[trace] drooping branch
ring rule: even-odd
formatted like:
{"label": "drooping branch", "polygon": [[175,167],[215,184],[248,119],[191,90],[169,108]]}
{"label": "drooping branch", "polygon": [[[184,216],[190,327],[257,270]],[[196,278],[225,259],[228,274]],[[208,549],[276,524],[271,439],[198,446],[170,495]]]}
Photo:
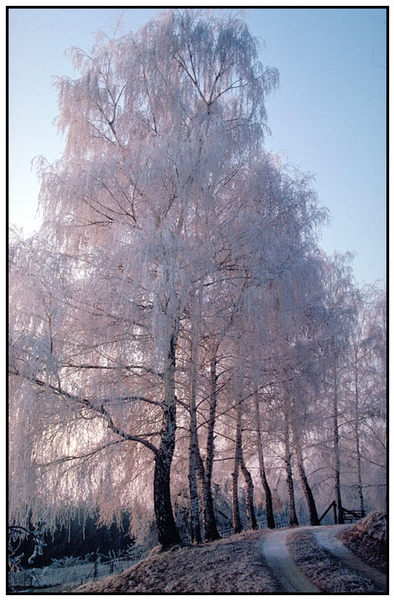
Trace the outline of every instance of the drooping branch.
{"label": "drooping branch", "polygon": [[[99,400],[96,405],[88,399],[68,392],[59,387],[43,381],[35,377],[21,374],[16,369],[9,372],[13,375],[20,376],[30,381],[37,386],[48,389],[57,396],[70,400],[75,403],[84,406],[97,413],[101,414],[107,423],[110,430],[125,440],[138,442],[150,449],[153,453],[157,454],[157,448],[152,443],[140,436],[130,434],[115,425],[111,416],[107,409],[102,405],[110,399]],[[140,400],[144,401],[148,401],[147,399],[137,396],[125,396],[116,399],[124,401],[136,401]],[[115,400],[113,397],[111,400]],[[157,405],[159,403],[153,403]]]}
{"label": "drooping branch", "polygon": [[[114,370],[118,371],[122,370],[131,371],[137,371],[139,370],[156,376],[163,380],[163,374],[148,367],[141,365],[122,365],[116,366],[102,365],[98,365],[83,363],[79,364],[71,363],[64,363],[63,366],[69,368],[74,368],[78,370]],[[159,402],[139,396],[132,397],[136,400],[138,400],[159,406],[160,404]]]}
{"label": "drooping branch", "polygon": [[103,450],[107,448],[112,446],[117,445],[126,441],[125,439],[121,439],[103,444],[89,452],[83,454],[75,455],[67,455],[62,457],[58,459],[55,459],[46,463],[40,463],[36,465],[39,467],[44,468],[67,462],[78,460],[85,460],[99,453]]}

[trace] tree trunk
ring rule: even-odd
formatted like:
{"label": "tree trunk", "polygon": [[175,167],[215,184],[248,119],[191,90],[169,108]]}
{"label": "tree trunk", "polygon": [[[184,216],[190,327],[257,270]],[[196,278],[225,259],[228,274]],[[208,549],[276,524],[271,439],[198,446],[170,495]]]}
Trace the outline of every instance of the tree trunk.
{"label": "tree trunk", "polygon": [[247,468],[243,457],[242,444],[242,406],[239,401],[236,410],[237,419],[236,432],[236,439],[234,465],[234,470],[232,475],[233,481],[233,524],[235,533],[239,533],[242,529],[242,527],[239,510],[238,489],[239,466],[241,468],[247,488],[246,507],[248,522],[248,526],[252,529],[257,529],[258,527],[255,515],[254,504],[254,487],[251,475]]}
{"label": "tree trunk", "polygon": [[239,468],[239,461],[235,461],[234,468],[232,475],[232,521],[235,534],[236,533],[240,533],[242,530],[242,525],[240,515],[239,505],[238,490]]}
{"label": "tree trunk", "polygon": [[285,455],[286,477],[288,493],[289,513],[289,523],[290,527],[299,525],[295,506],[294,485],[292,473],[291,459],[290,440],[289,417],[286,409],[285,414]]}
{"label": "tree trunk", "polygon": [[270,487],[267,480],[266,475],[262,442],[261,430],[260,421],[260,414],[258,401],[257,397],[255,402],[256,414],[257,436],[258,455],[260,476],[264,491],[265,494],[267,523],[268,528],[275,529],[275,523],[273,509],[272,495]]}
{"label": "tree trunk", "polygon": [[192,542],[202,543],[200,526],[198,493],[197,478],[196,474],[197,456],[199,452],[198,446],[197,427],[196,402],[197,371],[198,349],[196,341],[196,337],[192,332],[193,338],[192,342],[191,355],[190,407],[190,430],[189,453],[189,482],[190,504],[191,526],[191,536]]}
{"label": "tree trunk", "polygon": [[239,534],[242,530],[242,525],[240,516],[238,492],[239,468],[241,460],[241,454],[242,450],[241,446],[242,442],[241,437],[241,415],[240,404],[238,404],[237,409],[236,439],[234,461],[234,467],[232,475],[232,516],[234,532]]}
{"label": "tree trunk", "polygon": [[299,473],[301,484],[306,500],[308,508],[310,519],[310,523],[313,527],[319,525],[319,519],[314,498],[311,488],[310,488],[305,470],[300,442],[298,434],[293,431],[296,450],[296,455],[297,465]]}
{"label": "tree trunk", "polygon": [[359,410],[359,397],[358,374],[358,354],[356,349],[355,362],[355,426],[356,446],[357,468],[357,474],[358,490],[360,505],[360,511],[363,516],[365,515],[365,510],[362,479],[361,464],[360,441],[360,433]]}
{"label": "tree trunk", "polygon": [[216,355],[210,362],[210,401],[209,410],[207,439],[206,452],[206,464],[204,469],[201,457],[200,458],[203,469],[200,468],[204,502],[204,515],[203,519],[204,527],[204,535],[206,541],[213,541],[221,538],[220,537],[217,527],[214,509],[212,489],[212,480],[214,449],[214,430],[216,414],[217,392]]}
{"label": "tree trunk", "polygon": [[189,465],[189,482],[190,504],[191,528],[191,536],[192,542],[201,543],[202,540],[201,535],[199,513],[198,488],[197,484],[196,469],[197,457],[195,435],[190,431]]}
{"label": "tree trunk", "polygon": [[335,466],[334,470],[335,476],[335,492],[338,511],[338,524],[344,524],[344,515],[341,495],[340,472],[340,461],[339,438],[338,415],[338,393],[337,376],[336,365],[334,368],[333,410],[333,425],[334,447]]}
{"label": "tree trunk", "polygon": [[160,434],[160,444],[155,457],[154,484],[154,506],[159,542],[164,549],[180,542],[179,533],[176,526],[171,504],[170,481],[171,464],[175,446],[176,412],[175,383],[175,371],[177,335],[175,331],[171,336],[164,374],[164,398],[162,403],[163,415],[162,428]]}
{"label": "tree trunk", "polygon": [[250,529],[257,530],[258,526],[255,514],[254,505],[254,487],[252,478],[250,473],[245,464],[244,459],[242,453],[242,446],[241,448],[241,457],[240,464],[247,488],[246,503],[246,509],[248,521],[248,525]]}

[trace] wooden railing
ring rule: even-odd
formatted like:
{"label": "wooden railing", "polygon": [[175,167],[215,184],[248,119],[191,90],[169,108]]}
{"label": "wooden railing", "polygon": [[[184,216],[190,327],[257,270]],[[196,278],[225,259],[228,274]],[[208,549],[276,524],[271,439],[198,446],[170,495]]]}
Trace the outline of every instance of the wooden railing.
{"label": "wooden railing", "polygon": [[354,520],[359,520],[365,517],[365,511],[363,510],[351,510],[343,508],[343,518],[345,522],[347,521],[351,522]]}
{"label": "wooden railing", "polygon": [[[365,510],[352,510],[342,507],[342,512],[343,522],[352,522],[355,520],[359,520],[365,517]],[[337,504],[335,499],[328,507],[319,519],[319,525],[323,519],[327,514],[332,507],[334,516],[334,523],[336,524],[338,523]]]}
{"label": "wooden railing", "polygon": [[327,514],[331,508],[333,508],[334,516],[334,523],[336,524],[338,523],[337,514],[337,504],[334,500],[328,507],[326,510],[319,519],[319,525],[323,519]]}

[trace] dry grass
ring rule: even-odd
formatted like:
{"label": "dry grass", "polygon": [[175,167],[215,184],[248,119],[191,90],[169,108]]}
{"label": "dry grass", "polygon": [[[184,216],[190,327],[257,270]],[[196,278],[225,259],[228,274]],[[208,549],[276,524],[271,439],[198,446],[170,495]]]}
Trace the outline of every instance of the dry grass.
{"label": "dry grass", "polygon": [[288,539],[287,543],[291,556],[301,570],[318,588],[327,593],[343,594],[372,593],[379,593],[375,586],[367,579],[342,566],[340,562],[324,551],[316,542],[311,532],[294,532]]}
{"label": "dry grass", "polygon": [[338,537],[346,547],[357,555],[366,563],[384,573],[388,572],[387,571],[387,520],[385,514],[376,512],[369,515],[364,519],[348,529]]}
{"label": "dry grass", "polygon": [[119,575],[108,577],[96,583],[88,583],[74,590],[77,593],[235,593],[275,593],[278,589],[262,561],[260,547],[264,532],[248,532],[226,539],[198,546],[178,547],[162,553],[155,548],[148,557]]}

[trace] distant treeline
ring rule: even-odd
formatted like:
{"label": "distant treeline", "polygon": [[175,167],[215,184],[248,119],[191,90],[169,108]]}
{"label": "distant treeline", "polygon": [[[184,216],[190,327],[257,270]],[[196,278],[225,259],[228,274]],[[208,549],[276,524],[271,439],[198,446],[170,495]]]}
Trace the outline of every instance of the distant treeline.
{"label": "distant treeline", "polygon": [[[33,535],[29,535],[24,539],[19,541],[18,555],[23,554],[20,565],[25,568],[34,567],[43,567],[51,564],[52,560],[67,557],[73,557],[88,558],[93,561],[101,556],[103,558],[126,550],[135,541],[129,536],[130,520],[129,512],[123,512],[120,525],[113,521],[110,526],[98,525],[98,515],[88,516],[82,520],[78,515],[71,519],[68,527],[60,526],[52,533],[45,533],[43,537],[44,543],[42,555],[36,554],[33,562],[29,564],[28,559],[34,554],[35,540]],[[17,545],[15,541],[14,548]]]}

